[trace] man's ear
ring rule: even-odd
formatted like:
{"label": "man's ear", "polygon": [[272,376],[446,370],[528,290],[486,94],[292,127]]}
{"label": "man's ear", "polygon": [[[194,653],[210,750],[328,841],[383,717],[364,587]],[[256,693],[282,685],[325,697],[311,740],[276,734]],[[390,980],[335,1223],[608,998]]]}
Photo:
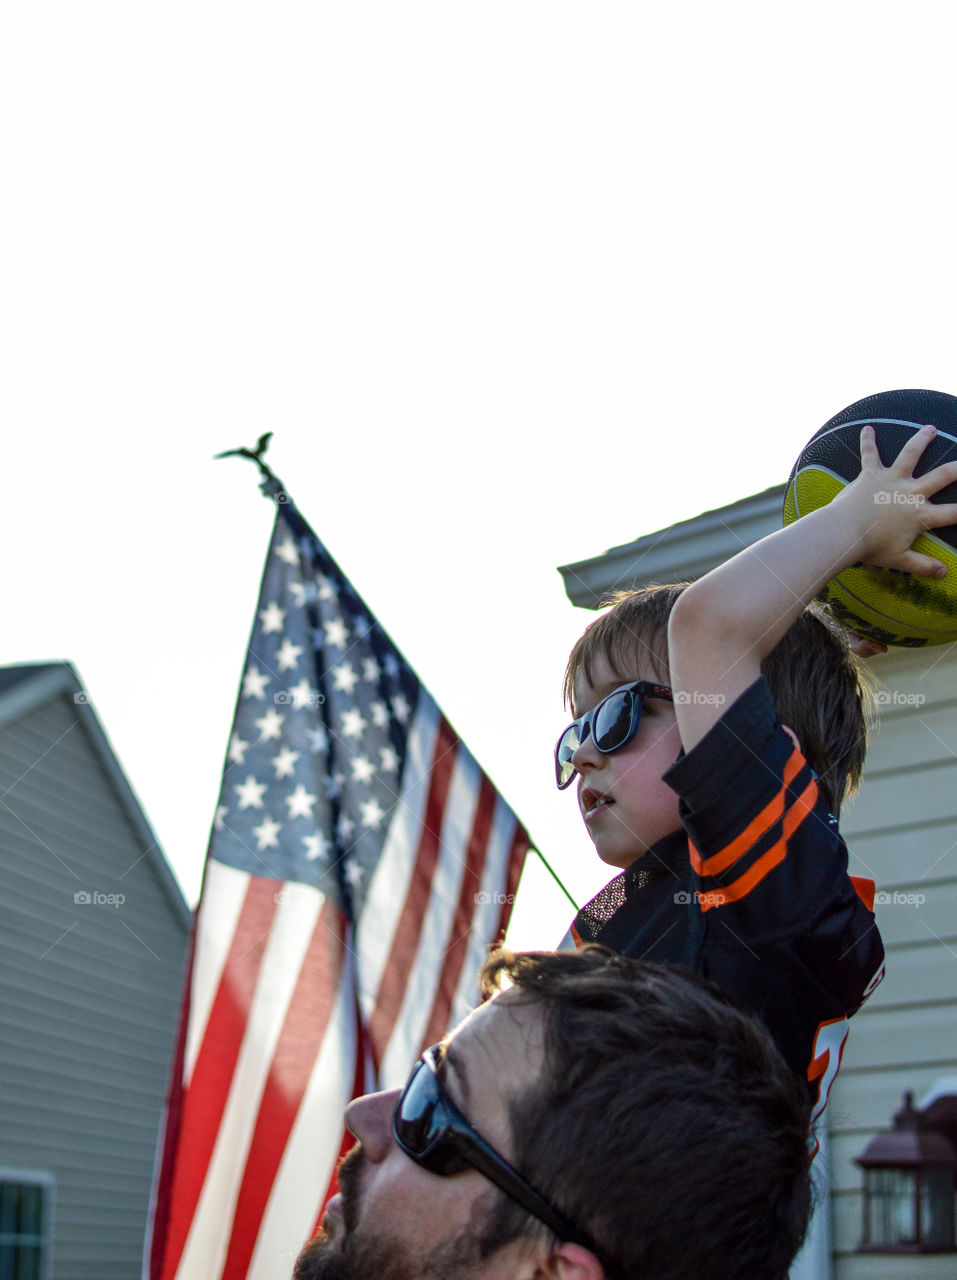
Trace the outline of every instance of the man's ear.
{"label": "man's ear", "polygon": [[542,1276],[552,1280],[604,1280],[605,1272],[597,1257],[587,1248],[573,1243],[563,1242],[551,1253],[541,1272]]}

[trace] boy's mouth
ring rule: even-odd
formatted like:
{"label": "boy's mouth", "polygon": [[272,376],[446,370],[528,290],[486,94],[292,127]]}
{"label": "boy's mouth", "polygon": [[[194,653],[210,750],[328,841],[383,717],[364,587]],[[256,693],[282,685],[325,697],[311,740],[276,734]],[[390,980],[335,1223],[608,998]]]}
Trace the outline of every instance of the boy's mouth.
{"label": "boy's mouth", "polygon": [[610,797],[591,788],[585,788],[582,793],[581,798],[582,807],[585,815],[589,815],[599,809],[614,803]]}

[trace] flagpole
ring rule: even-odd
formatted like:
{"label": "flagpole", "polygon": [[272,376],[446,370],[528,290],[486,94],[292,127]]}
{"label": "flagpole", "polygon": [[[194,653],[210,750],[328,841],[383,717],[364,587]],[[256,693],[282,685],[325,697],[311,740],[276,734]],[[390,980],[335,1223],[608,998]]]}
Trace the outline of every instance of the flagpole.
{"label": "flagpole", "polygon": [[[214,455],[216,459],[234,456],[242,457],[255,462],[259,468],[261,475],[261,491],[270,499],[281,501],[285,498],[285,487],[271,469],[263,460],[263,456],[267,450],[273,433],[267,432],[260,436],[255,449],[237,448]],[[538,848],[532,845],[530,851],[535,853],[544,867],[573,908],[577,913],[579,906],[558,874]]]}

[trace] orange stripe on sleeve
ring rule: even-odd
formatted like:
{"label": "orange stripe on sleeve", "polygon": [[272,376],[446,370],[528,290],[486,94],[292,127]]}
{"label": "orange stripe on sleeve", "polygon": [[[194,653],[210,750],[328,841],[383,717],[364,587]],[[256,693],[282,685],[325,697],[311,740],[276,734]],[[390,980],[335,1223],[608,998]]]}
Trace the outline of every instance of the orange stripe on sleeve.
{"label": "orange stripe on sleeve", "polygon": [[802,754],[795,747],[785,766],[782,787],[765,807],[731,843],[717,853],[703,860],[694,845],[690,844],[690,858],[693,869],[701,876],[713,876],[728,868],[753,846],[785,813],[785,791],[806,762]]}
{"label": "orange stripe on sleeve", "polygon": [[794,832],[813,810],[817,797],[817,782],[812,778],[808,785],[788,812],[784,820],[781,838],[764,854],[743,875],[726,887],[701,895],[699,901],[703,912],[733,901],[738,901],[747,896],[766,875],[784,860],[787,852],[787,843]]}
{"label": "orange stripe on sleeve", "polygon": [[868,910],[873,912],[876,889],[876,884],[874,880],[850,875],[849,878],[856,892],[861,900]]}

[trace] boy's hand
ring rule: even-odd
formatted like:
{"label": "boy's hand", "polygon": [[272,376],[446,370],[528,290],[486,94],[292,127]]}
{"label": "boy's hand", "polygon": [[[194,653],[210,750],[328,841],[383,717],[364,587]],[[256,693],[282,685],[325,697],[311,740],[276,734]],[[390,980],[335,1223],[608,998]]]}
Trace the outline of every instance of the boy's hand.
{"label": "boy's hand", "polygon": [[933,504],[929,498],[957,479],[957,463],[946,463],[918,478],[912,473],[937,430],[925,426],[910,439],[889,467],[882,466],[871,427],[864,427],[861,436],[862,473],[832,501],[747,548],[688,587],[676,602],[669,622],[669,657],[676,716],[683,746],[690,750],[760,673],[760,665],[800,613],[832,577],[859,561],[929,577],[942,577],[947,569],[938,559],[911,550],[917,537],[928,530],[957,523],[957,504]]}
{"label": "boy's hand", "polygon": [[861,474],[831,503],[851,520],[850,532],[858,531],[855,558],[872,565],[901,570],[925,577],[942,577],[946,572],[945,564],[935,558],[912,550],[914,540],[927,530],[957,523],[957,504],[934,504],[929,500],[933,495],[957,479],[957,462],[942,464],[918,478],[913,475],[916,465],[936,434],[936,427],[926,426],[912,436],[889,467],[882,466],[872,426],[865,426],[861,433],[860,448],[862,467]]}

